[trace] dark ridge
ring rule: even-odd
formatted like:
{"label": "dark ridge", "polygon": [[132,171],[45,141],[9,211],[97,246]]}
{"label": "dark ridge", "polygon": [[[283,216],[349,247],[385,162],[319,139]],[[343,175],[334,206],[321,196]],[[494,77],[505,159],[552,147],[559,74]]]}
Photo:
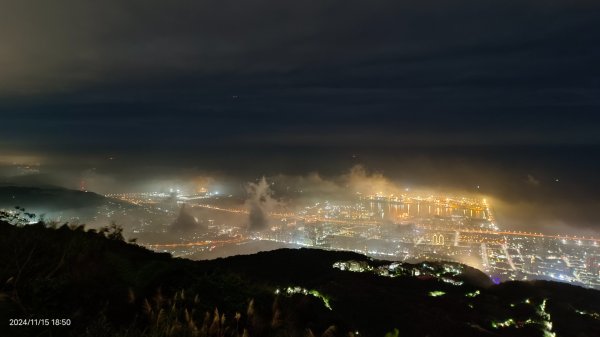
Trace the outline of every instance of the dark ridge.
{"label": "dark ridge", "polygon": [[[388,333],[399,336],[542,336],[551,332],[561,336],[600,336],[600,291],[550,282],[512,282],[491,286],[483,280],[483,273],[455,263],[400,264],[398,268],[406,270],[434,271],[429,275],[398,274],[397,278],[383,276],[379,271],[389,269],[390,262],[375,260],[355,253],[301,249],[287,249],[207,261],[195,261],[173,258],[169,254],[153,252],[137,245],[126,243],[104,232],[86,231],[83,226],[49,228],[43,223],[17,227],[0,220],[0,320],[7,323],[10,318],[62,318],[71,320],[71,326],[1,326],[0,336],[244,336],[384,336]],[[453,280],[464,282],[456,286],[432,276],[444,268],[459,269],[463,272]],[[350,262],[367,268],[359,272],[333,268],[334,262]]]}
{"label": "dark ridge", "polygon": [[135,207],[134,205],[128,204],[118,200],[110,199],[95,193],[49,186],[45,187],[36,187],[9,185],[0,186],[0,208],[12,209],[15,205],[29,209],[36,209],[40,208],[50,211],[58,211],[63,210],[100,207],[111,203]]}

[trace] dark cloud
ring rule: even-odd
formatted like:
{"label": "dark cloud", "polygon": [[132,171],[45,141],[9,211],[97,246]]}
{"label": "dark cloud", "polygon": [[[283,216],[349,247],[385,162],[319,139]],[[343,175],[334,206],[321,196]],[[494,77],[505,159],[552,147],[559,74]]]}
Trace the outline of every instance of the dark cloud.
{"label": "dark cloud", "polygon": [[[83,177],[100,188],[133,187],[133,181],[175,181],[193,176],[234,176],[242,182],[263,175],[319,173],[319,178],[331,177],[359,163],[382,172],[385,177],[413,185],[470,189],[479,184],[487,192],[513,205],[570,205],[552,217],[591,228],[596,225],[593,211],[600,182],[597,177],[600,137],[600,43],[600,2],[588,0],[456,1],[378,1],[339,0],[283,2],[275,0],[225,1],[36,1],[3,2],[0,11],[0,165],[41,163],[43,172],[60,173],[60,181],[75,187]],[[550,183],[560,176],[560,185]]]}
{"label": "dark cloud", "polygon": [[593,1],[497,1],[487,2],[464,0],[450,3],[443,1],[313,1],[288,3],[272,0],[256,0],[233,3],[220,1],[109,1],[100,2],[58,1],[46,4],[27,1],[5,4],[0,19],[3,50],[0,56],[3,93],[65,92],[84,88],[103,88],[135,82],[145,87],[157,85],[163,89],[164,81],[199,85],[217,82],[224,78],[242,86],[261,84],[295,86],[357,87],[418,87],[443,86],[452,84],[497,86],[503,83],[524,86],[554,86],[592,81],[598,70],[590,73],[586,66],[598,55],[597,3]]}
{"label": "dark cloud", "polygon": [[81,153],[139,152],[149,148],[166,154],[175,146],[215,144],[236,146],[250,142],[259,146],[272,144],[349,146],[387,141],[390,145],[534,143],[598,143],[599,119],[590,115],[599,108],[600,48],[600,29],[597,18],[600,8],[594,1],[435,1],[305,1],[292,4],[271,0],[257,0],[234,3],[218,1],[187,1],[172,3],[157,1],[108,1],[99,2],[59,1],[46,5],[27,1],[7,4],[0,14],[0,37],[4,44],[0,56],[0,109],[5,121],[0,128],[4,138],[17,143],[13,148],[37,155],[41,152]]}

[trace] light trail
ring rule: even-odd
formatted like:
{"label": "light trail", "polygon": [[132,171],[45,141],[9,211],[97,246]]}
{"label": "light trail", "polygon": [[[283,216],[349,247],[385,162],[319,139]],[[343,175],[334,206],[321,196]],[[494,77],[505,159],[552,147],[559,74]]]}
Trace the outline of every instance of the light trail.
{"label": "light trail", "polygon": [[150,248],[168,248],[189,247],[204,246],[216,244],[216,245],[238,243],[242,242],[247,241],[247,238],[240,237],[235,239],[225,240],[210,240],[193,242],[183,243],[179,243],[157,244],[146,244],[143,246]]}
{"label": "light trail", "polygon": [[[565,240],[599,242],[600,242],[600,238],[588,237],[582,237],[563,235],[551,235],[547,234],[526,232],[514,231],[494,231],[490,230],[468,229],[460,229],[459,232],[468,233],[472,233],[490,235],[505,235],[516,236],[535,237],[557,239]],[[417,225],[417,227],[428,230],[432,230],[447,231],[451,229],[445,228],[433,228],[430,226]]]}

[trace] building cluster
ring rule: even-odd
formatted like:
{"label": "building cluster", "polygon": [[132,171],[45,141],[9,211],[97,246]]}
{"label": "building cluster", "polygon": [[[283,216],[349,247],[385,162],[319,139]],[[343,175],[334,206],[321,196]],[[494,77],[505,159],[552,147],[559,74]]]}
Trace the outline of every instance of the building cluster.
{"label": "building cluster", "polygon": [[[351,251],[382,259],[410,262],[425,261],[451,261],[463,263],[484,271],[494,281],[545,279],[567,282],[600,289],[600,241],[590,238],[550,235],[506,230],[499,228],[487,199],[468,198],[460,196],[418,195],[361,195],[350,201],[320,201],[283,212],[270,212],[269,217],[269,228],[254,232],[247,231],[239,219],[246,219],[248,212],[244,207],[223,204],[207,193],[193,197],[159,193],[149,194],[128,194],[113,196],[153,209],[172,209],[165,204],[165,200],[177,203],[188,203],[192,209],[204,211],[216,215],[208,220],[208,231],[200,236],[196,235],[180,236],[179,241],[166,245],[154,245],[150,248],[169,251],[178,256],[201,256],[202,252],[231,244],[239,245],[248,242],[271,242],[289,246],[314,247],[324,249]],[[236,221],[220,217],[215,214],[235,215]]]}

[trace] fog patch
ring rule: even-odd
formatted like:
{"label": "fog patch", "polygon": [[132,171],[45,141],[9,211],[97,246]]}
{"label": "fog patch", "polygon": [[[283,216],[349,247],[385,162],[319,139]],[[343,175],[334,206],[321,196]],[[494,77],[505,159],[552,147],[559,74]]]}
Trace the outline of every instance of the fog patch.
{"label": "fog patch", "polygon": [[248,196],[245,204],[249,212],[248,223],[248,229],[252,231],[262,230],[268,227],[269,218],[268,215],[275,207],[279,202],[273,198],[273,192],[270,187],[270,186],[265,177],[262,177],[258,183],[248,183],[246,189]]}

